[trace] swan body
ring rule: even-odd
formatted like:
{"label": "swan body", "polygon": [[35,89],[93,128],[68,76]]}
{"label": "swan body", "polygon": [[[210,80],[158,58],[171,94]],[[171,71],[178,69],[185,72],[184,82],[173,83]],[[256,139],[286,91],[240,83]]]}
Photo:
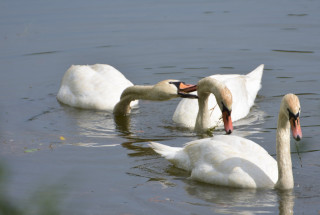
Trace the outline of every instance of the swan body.
{"label": "swan body", "polygon": [[[257,94],[261,87],[261,82],[263,71],[264,65],[262,64],[254,70],[246,75],[231,74],[229,75],[216,75],[208,76],[224,83],[231,92],[233,99],[233,110],[231,116],[233,121],[236,121],[247,116],[250,110],[254,103]],[[187,127],[192,129],[195,127],[198,110],[198,105],[197,101],[192,100],[182,99],[178,105],[175,111],[172,119],[177,124],[182,127]],[[216,99],[214,95],[209,96],[208,106],[210,113],[210,125],[208,125],[210,128],[223,125],[221,118],[222,114],[220,109],[218,108]]]}
{"label": "swan body", "polygon": [[57,97],[58,101],[73,107],[88,109],[110,111],[117,115],[125,115],[129,113],[132,106],[136,106],[139,99],[158,101],[163,101],[179,97],[190,98],[194,98],[198,97],[187,93],[197,90],[195,85],[187,85],[178,80],[165,80],[153,85],[147,86],[133,85],[130,81],[126,79],[124,75],[112,66],[104,64],[96,64],[94,65],[73,65],[67,70],[62,79],[60,88]]}
{"label": "swan body", "polygon": [[[62,79],[60,88],[57,97],[58,101],[73,107],[97,110],[112,111],[115,105],[120,101],[120,97],[123,91],[128,87],[133,86],[133,84],[119,71],[110,65],[104,64],[97,64],[93,65],[73,65],[67,70]],[[133,101],[130,106],[136,106],[139,101]]]}
{"label": "swan body", "polygon": [[300,104],[297,96],[288,93],[283,99],[280,108],[278,122],[276,142],[277,152],[277,161],[269,153],[259,145],[248,139],[231,135],[220,135],[210,138],[192,141],[188,143],[183,147],[172,147],[157,143],[152,142],[150,145],[154,150],[172,163],[177,167],[191,172],[191,178],[202,182],[225,186],[243,188],[265,188],[292,189],[294,185],[293,180],[292,167],[290,149],[290,127],[294,138],[299,141],[302,137],[299,118],[300,110]]}

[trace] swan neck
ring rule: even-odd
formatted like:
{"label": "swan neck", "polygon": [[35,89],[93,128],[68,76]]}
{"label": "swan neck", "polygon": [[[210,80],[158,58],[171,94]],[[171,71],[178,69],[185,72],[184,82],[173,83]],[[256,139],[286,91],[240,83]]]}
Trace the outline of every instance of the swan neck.
{"label": "swan neck", "polygon": [[131,107],[130,109],[130,104],[132,101],[140,99],[151,100],[152,96],[150,94],[151,91],[153,86],[146,86],[134,85],[136,86],[132,86],[125,89],[122,94],[120,100],[116,105],[114,108],[113,113],[116,115],[127,115],[129,112],[130,114]]}
{"label": "swan neck", "polygon": [[290,125],[289,121],[287,117],[284,113],[284,111],[280,111],[278,121],[278,123],[276,141],[276,148],[278,168],[278,181],[276,185],[276,188],[284,190],[288,189],[292,189],[294,187],[294,183],[292,169],[292,164],[290,146]]}
{"label": "swan neck", "polygon": [[209,97],[211,93],[215,95],[218,104],[221,102],[220,89],[225,86],[220,82],[215,79],[208,77],[207,78],[201,79],[198,83],[198,88],[197,92],[198,94],[198,103],[199,109],[196,120],[195,130],[198,132],[202,132],[210,128],[210,113],[208,107],[208,105]]}
{"label": "swan neck", "polygon": [[208,103],[210,94],[208,93],[204,93],[200,95],[202,96],[197,95],[199,96],[198,101],[199,110],[197,115],[195,129],[198,132],[202,132],[209,128],[210,126],[210,114],[208,108]]}

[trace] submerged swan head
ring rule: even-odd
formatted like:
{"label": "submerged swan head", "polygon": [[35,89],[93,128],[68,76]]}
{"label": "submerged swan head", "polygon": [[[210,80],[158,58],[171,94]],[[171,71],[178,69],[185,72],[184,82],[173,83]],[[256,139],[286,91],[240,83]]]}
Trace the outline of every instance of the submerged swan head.
{"label": "submerged swan head", "polygon": [[292,133],[293,137],[298,141],[302,138],[302,133],[300,123],[300,110],[301,112],[300,104],[299,100],[297,96],[293,94],[288,94],[283,97],[280,110],[281,114],[285,117],[285,120],[289,120]]}

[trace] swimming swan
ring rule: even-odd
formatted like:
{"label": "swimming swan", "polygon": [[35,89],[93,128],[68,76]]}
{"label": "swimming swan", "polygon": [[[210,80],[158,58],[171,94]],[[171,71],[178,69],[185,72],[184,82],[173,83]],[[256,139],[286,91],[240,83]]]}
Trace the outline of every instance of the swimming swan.
{"label": "swimming swan", "polygon": [[276,136],[276,147],[277,161],[271,156],[267,152],[264,148],[250,140],[241,137],[230,135],[220,135],[210,138],[192,141],[186,144],[185,147],[172,147],[153,142],[150,145],[154,150],[178,167],[191,172],[191,178],[200,181],[213,184],[232,187],[245,188],[275,188],[283,190],[294,188],[294,183],[290,150],[290,127],[294,138],[299,141],[302,137],[299,115],[300,115],[300,105],[298,97],[293,94],[288,94],[283,97],[280,107]]}
{"label": "swimming swan", "polygon": [[73,107],[97,110],[112,111],[116,114],[124,115],[130,112],[130,107],[137,105],[138,102],[134,100],[142,99],[162,101],[178,97],[185,97],[194,98],[197,96],[186,94],[196,90],[196,85],[186,85],[182,82],[177,80],[168,80],[162,81],[153,86],[142,86],[134,85],[120,72],[112,66],[104,64],[96,64],[94,65],[73,65],[67,70],[62,79],[60,88],[57,97],[58,101]]}
{"label": "swimming swan", "polygon": [[[231,116],[233,121],[236,121],[247,116],[250,110],[254,103],[257,94],[261,87],[261,82],[264,66],[262,63],[261,65],[247,75],[240,75],[236,74],[230,75],[213,75],[209,77],[213,78],[224,83],[229,90],[230,90],[233,97],[233,111]],[[179,126],[194,129],[196,122],[197,115],[198,111],[198,105],[197,101],[193,100],[182,99],[178,105],[174,113],[172,118],[174,122],[178,124]],[[210,128],[222,125],[221,119],[222,115],[221,111],[217,108],[217,103],[216,98],[211,94],[208,102],[210,122],[208,126]]]}

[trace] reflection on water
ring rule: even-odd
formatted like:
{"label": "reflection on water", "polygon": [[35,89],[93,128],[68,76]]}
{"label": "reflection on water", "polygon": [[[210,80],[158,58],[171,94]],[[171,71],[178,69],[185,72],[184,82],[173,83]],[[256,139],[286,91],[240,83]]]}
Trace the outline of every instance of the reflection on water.
{"label": "reflection on water", "polygon": [[244,214],[267,213],[277,205],[277,196],[275,192],[266,190],[242,189],[234,189],[225,187],[213,186],[194,182],[188,181],[186,184],[185,189],[188,194],[204,201],[211,203],[212,210],[217,213],[228,214]]}
{"label": "reflection on water", "polygon": [[216,186],[212,186],[195,182],[187,181],[185,188],[186,192],[190,195],[203,200],[206,202],[212,203],[211,207],[214,212],[224,214],[250,214],[271,213],[278,204],[279,210],[279,214],[284,215],[288,215],[293,214],[294,200],[294,196],[291,190],[289,191],[264,190],[246,189],[236,189]]}
{"label": "reflection on water", "polygon": [[294,206],[294,195],[292,191],[290,190],[288,191],[278,191],[279,199],[279,215],[290,215],[294,214],[294,210],[293,212]]}
{"label": "reflection on water", "polygon": [[254,105],[251,109],[249,113],[246,117],[235,122],[233,124],[235,128],[233,134],[235,134],[238,136],[245,137],[256,133],[260,133],[264,131],[263,130],[262,126],[256,126],[263,124],[265,121],[266,113],[262,110],[260,109],[258,105]]}
{"label": "reflection on water", "polygon": [[114,131],[115,124],[111,113],[99,111],[95,111],[85,110],[67,107],[65,105],[64,109],[65,113],[69,116],[70,120],[75,120],[76,124],[77,125],[79,130],[79,134],[87,137],[98,138],[110,138],[115,136]]}

